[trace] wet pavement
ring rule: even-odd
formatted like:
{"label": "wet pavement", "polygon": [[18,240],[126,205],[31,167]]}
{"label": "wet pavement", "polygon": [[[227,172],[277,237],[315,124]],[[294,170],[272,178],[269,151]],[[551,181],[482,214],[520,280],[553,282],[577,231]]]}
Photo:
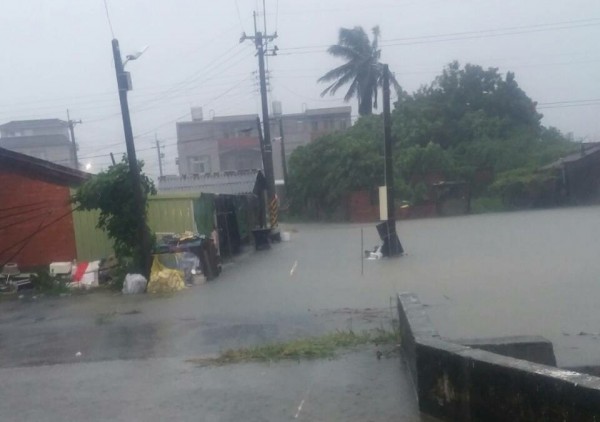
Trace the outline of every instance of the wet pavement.
{"label": "wet pavement", "polygon": [[[399,259],[364,262],[364,276],[361,272],[362,254],[360,232],[364,227],[365,250],[380,243],[374,225],[320,224],[298,224],[290,242],[281,243],[269,251],[246,254],[225,266],[221,279],[166,297],[144,295],[127,297],[106,293],[58,298],[43,298],[0,302],[0,397],[2,420],[82,420],[102,408],[95,420],[162,420],[163,409],[181,420],[239,420],[286,420],[293,416],[308,385],[314,385],[312,407],[306,407],[305,420],[390,420],[389,415],[407,412],[400,420],[419,418],[409,379],[398,357],[382,363],[369,348],[338,360],[266,365],[248,364],[214,368],[191,367],[184,360],[214,354],[225,349],[322,334],[337,329],[387,327],[395,313],[392,299],[398,291],[415,291],[428,308],[433,323],[444,337],[459,338],[524,335],[543,335],[553,342],[560,366],[600,365],[600,262],[595,245],[600,237],[600,207],[575,208],[399,222],[399,233],[408,255]],[[199,419],[196,412],[212,416]],[[379,375],[373,380],[368,379],[370,373]]]}
{"label": "wet pavement", "polygon": [[130,361],[115,361],[43,367],[41,376],[39,367],[0,369],[0,380],[2,420],[21,421],[162,421],[166,420],[189,421],[354,421],[358,422],[399,421],[413,422],[425,420],[418,416],[412,386],[406,381],[405,368],[397,357],[377,361],[370,350],[359,350],[336,359],[268,364],[243,364],[220,367],[197,367],[180,359],[167,358]]}
{"label": "wet pavement", "polygon": [[[389,328],[395,313],[393,304],[394,286],[388,281],[370,280],[360,275],[360,243],[356,243],[351,259],[338,247],[358,233],[355,226],[310,226],[300,226],[292,241],[277,245],[267,252],[247,253],[224,267],[223,274],[217,281],[194,287],[170,296],[125,296],[105,292],[67,297],[26,299],[0,302],[0,410],[3,420],[164,420],[168,417],[180,420],[338,420],[357,421],[420,420],[411,381],[398,354],[378,361],[374,345],[350,352],[337,359],[306,362],[280,362],[269,365],[243,364],[220,367],[196,367],[185,360],[216,354],[226,349],[323,334],[338,329]],[[295,417],[304,399],[300,413]]]}

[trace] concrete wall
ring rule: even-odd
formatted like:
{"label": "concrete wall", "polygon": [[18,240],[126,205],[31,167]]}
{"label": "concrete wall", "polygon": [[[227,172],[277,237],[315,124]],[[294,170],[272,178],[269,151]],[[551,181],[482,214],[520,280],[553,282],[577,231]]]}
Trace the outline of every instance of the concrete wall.
{"label": "concrete wall", "polygon": [[45,160],[53,163],[72,168],[75,168],[75,164],[72,144],[43,146],[37,145],[30,146],[25,144],[19,147],[15,147],[7,148],[13,151]]}
{"label": "concrete wall", "polygon": [[[180,175],[189,175],[194,173],[189,167],[189,157],[205,155],[209,155],[211,163],[211,172],[215,172],[227,170],[246,170],[233,164],[237,159],[230,160],[226,157],[219,157],[218,144],[219,140],[243,137],[253,137],[258,139],[258,131],[256,123],[257,115],[231,116],[215,117],[210,120],[199,120],[188,122],[181,122],[177,124],[177,132]],[[309,143],[320,136],[337,131],[343,130],[351,126],[351,107],[338,107],[334,108],[307,110],[302,113],[272,116],[270,126],[272,139],[280,137],[279,119],[282,119],[286,154],[287,160],[298,146],[305,145]],[[276,179],[283,179],[283,175],[280,142],[273,142],[274,175]],[[253,168],[262,168],[262,157],[254,153],[254,158],[260,158],[260,167],[253,163]]]}
{"label": "concrete wall", "polygon": [[412,294],[399,294],[398,299],[398,310],[403,351],[415,383],[420,408],[422,412],[446,421],[544,421],[555,422],[576,421],[589,422],[600,420],[600,378],[496,354],[443,340],[435,330],[418,298]]}

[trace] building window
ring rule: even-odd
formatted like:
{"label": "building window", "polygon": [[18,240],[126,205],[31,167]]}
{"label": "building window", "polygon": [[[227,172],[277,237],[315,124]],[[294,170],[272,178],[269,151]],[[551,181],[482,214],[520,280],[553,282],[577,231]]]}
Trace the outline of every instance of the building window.
{"label": "building window", "polygon": [[347,124],[346,120],[341,120],[339,126],[341,130],[345,130],[347,128]]}
{"label": "building window", "polygon": [[189,173],[194,174],[200,174],[207,173],[211,172],[210,157],[209,155],[203,155],[201,156],[194,156],[188,158],[188,165]]}
{"label": "building window", "polygon": [[314,121],[312,122],[311,123],[311,127],[312,131],[317,131],[318,129],[318,121]]}

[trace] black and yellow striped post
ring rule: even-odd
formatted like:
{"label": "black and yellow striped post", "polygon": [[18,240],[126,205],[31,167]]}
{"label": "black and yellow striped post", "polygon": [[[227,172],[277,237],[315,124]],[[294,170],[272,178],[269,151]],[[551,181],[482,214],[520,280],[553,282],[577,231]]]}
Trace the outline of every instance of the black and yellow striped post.
{"label": "black and yellow striped post", "polygon": [[269,206],[270,225],[272,229],[277,228],[278,224],[279,201],[277,195],[274,195],[271,200]]}
{"label": "black and yellow striped post", "polygon": [[278,196],[275,193],[271,198],[269,205],[269,212],[271,233],[270,235],[271,241],[277,242],[281,241],[281,234],[279,230],[278,224],[279,202]]}

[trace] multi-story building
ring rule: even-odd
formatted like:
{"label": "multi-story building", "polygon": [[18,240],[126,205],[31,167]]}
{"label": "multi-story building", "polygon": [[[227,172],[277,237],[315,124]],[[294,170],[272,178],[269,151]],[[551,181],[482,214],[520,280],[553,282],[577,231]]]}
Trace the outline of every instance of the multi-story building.
{"label": "multi-story building", "polygon": [[[180,176],[185,176],[258,169],[262,169],[262,158],[258,134],[257,115],[243,115],[220,117],[214,117],[210,120],[204,120],[201,109],[192,109],[192,122],[177,122],[178,155],[179,170]],[[301,113],[283,115],[281,111],[281,104],[276,102],[273,107],[274,112],[271,117],[271,138],[279,138],[279,119],[282,123],[286,157],[288,158],[297,146],[306,145],[321,135],[348,128],[351,124],[351,107],[343,107],[316,109],[308,109]],[[273,146],[273,155],[275,179],[282,180],[283,176],[280,142],[274,141]]]}
{"label": "multi-story building", "polygon": [[274,102],[274,112],[271,118],[271,135],[274,140],[272,144],[275,180],[283,180],[283,171],[281,151],[281,143],[277,140],[280,136],[279,125],[279,119],[282,123],[286,161],[288,160],[291,154],[297,147],[308,144],[317,138],[326,134],[347,129],[351,126],[351,107],[347,106],[331,108],[308,109],[302,113],[288,114],[280,114],[281,106]]}
{"label": "multi-story building", "polygon": [[43,119],[39,120],[32,120],[12,121],[0,126],[0,147],[62,165],[67,167],[76,168],[76,153],[75,148],[69,137],[69,127],[67,122],[59,119]]}

